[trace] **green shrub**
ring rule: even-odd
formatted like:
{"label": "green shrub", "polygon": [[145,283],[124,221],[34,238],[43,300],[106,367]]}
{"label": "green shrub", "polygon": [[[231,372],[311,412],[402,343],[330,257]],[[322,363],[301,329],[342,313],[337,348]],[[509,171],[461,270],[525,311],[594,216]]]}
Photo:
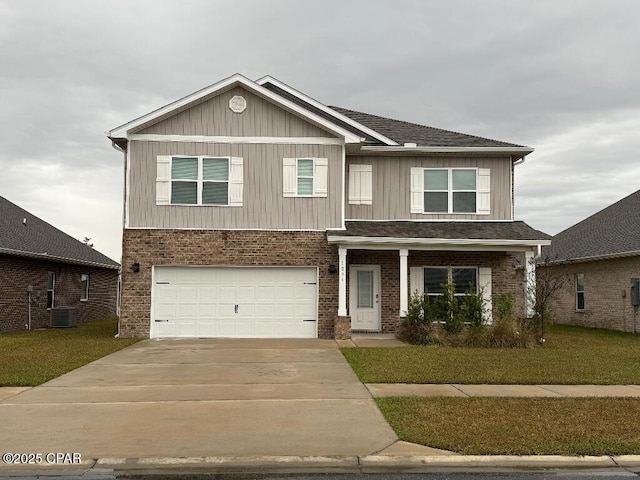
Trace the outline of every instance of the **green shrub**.
{"label": "green shrub", "polygon": [[535,325],[532,320],[520,317],[516,318],[513,309],[513,299],[511,294],[497,294],[492,296],[493,308],[493,322],[490,329],[490,335],[489,344],[494,347],[511,348],[517,347],[524,348],[533,346],[536,342]]}

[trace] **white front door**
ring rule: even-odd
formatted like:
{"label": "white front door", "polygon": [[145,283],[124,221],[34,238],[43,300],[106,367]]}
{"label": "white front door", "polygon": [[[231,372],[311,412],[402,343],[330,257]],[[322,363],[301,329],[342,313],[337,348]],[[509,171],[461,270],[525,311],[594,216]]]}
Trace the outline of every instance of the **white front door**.
{"label": "white front door", "polygon": [[350,306],[351,326],[352,330],[360,330],[381,331],[380,312],[380,266],[374,266],[350,265],[349,269],[350,275]]}

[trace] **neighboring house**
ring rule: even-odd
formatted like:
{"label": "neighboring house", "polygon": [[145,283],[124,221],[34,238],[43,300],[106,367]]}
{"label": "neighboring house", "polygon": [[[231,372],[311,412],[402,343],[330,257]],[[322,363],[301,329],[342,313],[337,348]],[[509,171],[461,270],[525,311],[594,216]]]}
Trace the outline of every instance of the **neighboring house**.
{"label": "neighboring house", "polygon": [[0,196],[0,333],[26,330],[46,327],[50,325],[51,307],[76,307],[76,321],[81,322],[105,319],[116,315],[119,264]]}
{"label": "neighboring house", "polygon": [[410,292],[427,290],[435,295],[451,273],[460,291],[482,288],[490,308],[491,293],[513,293],[520,314],[525,315],[524,275],[519,266],[549,243],[549,236],[513,219],[513,169],[533,149],[511,144],[324,105],[270,76],[254,81],[237,74],[114,129],[107,133],[115,148],[125,153],[125,187],[121,335],[145,337],[297,337],[346,338],[353,331],[393,332],[406,313]]}
{"label": "neighboring house", "polygon": [[640,191],[637,191],[560,233],[553,237],[551,246],[543,250],[540,267],[551,273],[553,277],[564,279],[562,288],[553,305],[554,322],[565,323],[633,332],[640,330],[640,313],[631,304],[631,278],[640,278]]}

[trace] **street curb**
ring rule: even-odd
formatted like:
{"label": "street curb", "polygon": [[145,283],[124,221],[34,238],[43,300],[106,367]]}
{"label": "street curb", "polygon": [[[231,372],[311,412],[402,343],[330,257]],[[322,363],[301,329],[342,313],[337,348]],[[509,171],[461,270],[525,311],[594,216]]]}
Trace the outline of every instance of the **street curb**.
{"label": "street curb", "polygon": [[609,456],[507,455],[404,456],[400,455],[366,455],[364,456],[261,456],[239,457],[195,457],[173,458],[169,457],[137,458],[101,458],[96,461],[96,467],[116,470],[138,471],[162,469],[206,469],[210,471],[271,471],[280,472],[284,470],[309,471],[361,471],[375,469],[393,470],[441,468],[463,468],[467,469],[506,468],[544,469],[561,468],[591,468],[640,467],[640,456],[630,455],[613,457]]}

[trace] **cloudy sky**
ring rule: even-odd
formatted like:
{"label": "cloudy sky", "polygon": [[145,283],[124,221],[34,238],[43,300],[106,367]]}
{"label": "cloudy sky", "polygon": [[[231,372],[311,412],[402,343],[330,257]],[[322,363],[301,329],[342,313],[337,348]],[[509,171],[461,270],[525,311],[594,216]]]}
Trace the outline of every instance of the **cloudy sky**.
{"label": "cloudy sky", "polygon": [[80,240],[89,236],[97,249],[120,261],[123,161],[103,132],[237,72],[255,80],[268,73],[324,103],[530,146],[536,149],[516,171],[516,216],[552,235],[640,188],[640,27],[640,3],[636,0],[529,0],[456,0],[438,1],[416,0],[184,0],[180,1],[0,0],[0,194]]}

